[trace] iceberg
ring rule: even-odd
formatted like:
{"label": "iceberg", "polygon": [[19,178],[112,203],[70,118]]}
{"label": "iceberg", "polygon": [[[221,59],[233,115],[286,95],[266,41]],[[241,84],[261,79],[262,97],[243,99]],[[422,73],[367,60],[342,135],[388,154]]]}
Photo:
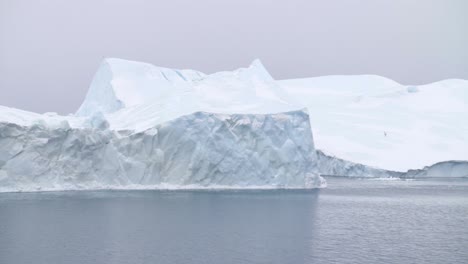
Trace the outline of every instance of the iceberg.
{"label": "iceberg", "polygon": [[0,191],[76,190],[89,189],[170,189],[193,188],[323,188],[326,184],[322,176],[388,177],[412,178],[425,177],[468,177],[468,123],[459,121],[468,118],[468,81],[449,80],[422,86],[404,86],[379,76],[328,76],[305,79],[275,81],[258,59],[248,67],[209,74],[191,70],[178,70],[154,66],[150,64],[119,59],[104,59],[94,77],[84,101],[76,113],[66,116],[50,113],[41,114],[0,106]]}
{"label": "iceberg", "polygon": [[42,115],[0,106],[0,191],[75,190],[90,189],[229,188],[315,188],[324,186],[325,182],[319,175],[315,161],[315,150],[307,111],[285,100],[286,94],[265,69],[260,61],[254,61],[249,67],[207,75],[197,71],[168,69],[144,63],[113,59],[105,59],[95,75],[85,99],[75,115],[63,116],[50,113]]}

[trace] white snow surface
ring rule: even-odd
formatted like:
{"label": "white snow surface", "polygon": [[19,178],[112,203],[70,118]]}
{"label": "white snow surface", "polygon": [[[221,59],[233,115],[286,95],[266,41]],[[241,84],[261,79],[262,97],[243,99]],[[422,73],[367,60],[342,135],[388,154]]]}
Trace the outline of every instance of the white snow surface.
{"label": "white snow surface", "polygon": [[402,171],[422,168],[443,161],[468,161],[468,81],[456,79],[446,80],[425,85],[413,86],[405,86],[383,77],[370,75],[358,76],[327,76],[301,79],[277,81],[289,95],[299,101],[300,105],[308,108],[316,147],[329,155],[353,162],[389,170]]}
{"label": "white snow surface", "polygon": [[95,75],[86,98],[77,112],[77,116],[90,116],[98,112],[106,114],[112,128],[117,130],[126,129],[141,131],[163,122],[198,111],[229,114],[233,113],[260,114],[275,113],[296,110],[300,108],[286,99],[287,95],[265,69],[259,60],[255,60],[249,67],[231,71],[218,72],[208,75],[192,70],[176,70],[159,67],[144,63],[117,59],[105,59]]}

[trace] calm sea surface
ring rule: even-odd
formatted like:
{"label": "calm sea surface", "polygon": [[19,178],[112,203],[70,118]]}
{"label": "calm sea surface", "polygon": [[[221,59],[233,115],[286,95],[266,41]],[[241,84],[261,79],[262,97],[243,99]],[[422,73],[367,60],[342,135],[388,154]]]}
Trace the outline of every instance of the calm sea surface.
{"label": "calm sea surface", "polygon": [[35,193],[0,193],[0,264],[32,263],[36,264],[137,263],[203,263],[214,264],[239,263],[468,263],[468,181],[401,181],[328,179],[328,188],[320,190],[300,191],[103,191]]}

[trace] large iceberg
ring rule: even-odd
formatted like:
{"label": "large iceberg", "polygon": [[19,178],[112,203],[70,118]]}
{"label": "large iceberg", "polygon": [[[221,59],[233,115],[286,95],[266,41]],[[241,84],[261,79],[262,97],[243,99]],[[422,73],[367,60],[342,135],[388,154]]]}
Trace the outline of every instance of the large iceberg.
{"label": "large iceberg", "polygon": [[324,186],[324,182],[317,170],[314,145],[307,111],[291,103],[284,92],[259,61],[254,61],[249,67],[207,75],[196,71],[167,69],[144,63],[113,59],[105,59],[96,73],[84,102],[75,115],[63,116],[52,113],[38,114],[0,106],[0,191],[15,191],[91,189],[152,188],[312,188]]}
{"label": "large iceberg", "polygon": [[468,163],[468,123],[462,121],[468,118],[468,81],[454,80],[422,86],[405,87],[385,78],[374,76],[329,76],[307,79],[275,81],[259,61],[254,61],[248,68],[207,74],[192,70],[178,70],[159,67],[145,63],[115,59],[105,59],[95,75],[85,99],[76,114],[64,116],[53,113],[39,114],[0,106],[0,191],[70,190],[75,189],[178,188],[308,188],[321,187],[326,184],[320,175],[375,177],[467,177]]}

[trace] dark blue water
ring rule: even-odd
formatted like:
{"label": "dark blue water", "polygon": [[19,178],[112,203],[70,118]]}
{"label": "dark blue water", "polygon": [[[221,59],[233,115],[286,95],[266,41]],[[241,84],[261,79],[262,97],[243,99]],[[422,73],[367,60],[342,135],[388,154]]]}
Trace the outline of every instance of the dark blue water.
{"label": "dark blue water", "polygon": [[91,263],[213,263],[455,263],[468,263],[468,183],[464,181],[388,181],[329,179],[329,187],[323,190],[297,191],[120,191],[33,193],[18,193],[0,194],[0,264],[35,263],[74,263],[78,264]]}

